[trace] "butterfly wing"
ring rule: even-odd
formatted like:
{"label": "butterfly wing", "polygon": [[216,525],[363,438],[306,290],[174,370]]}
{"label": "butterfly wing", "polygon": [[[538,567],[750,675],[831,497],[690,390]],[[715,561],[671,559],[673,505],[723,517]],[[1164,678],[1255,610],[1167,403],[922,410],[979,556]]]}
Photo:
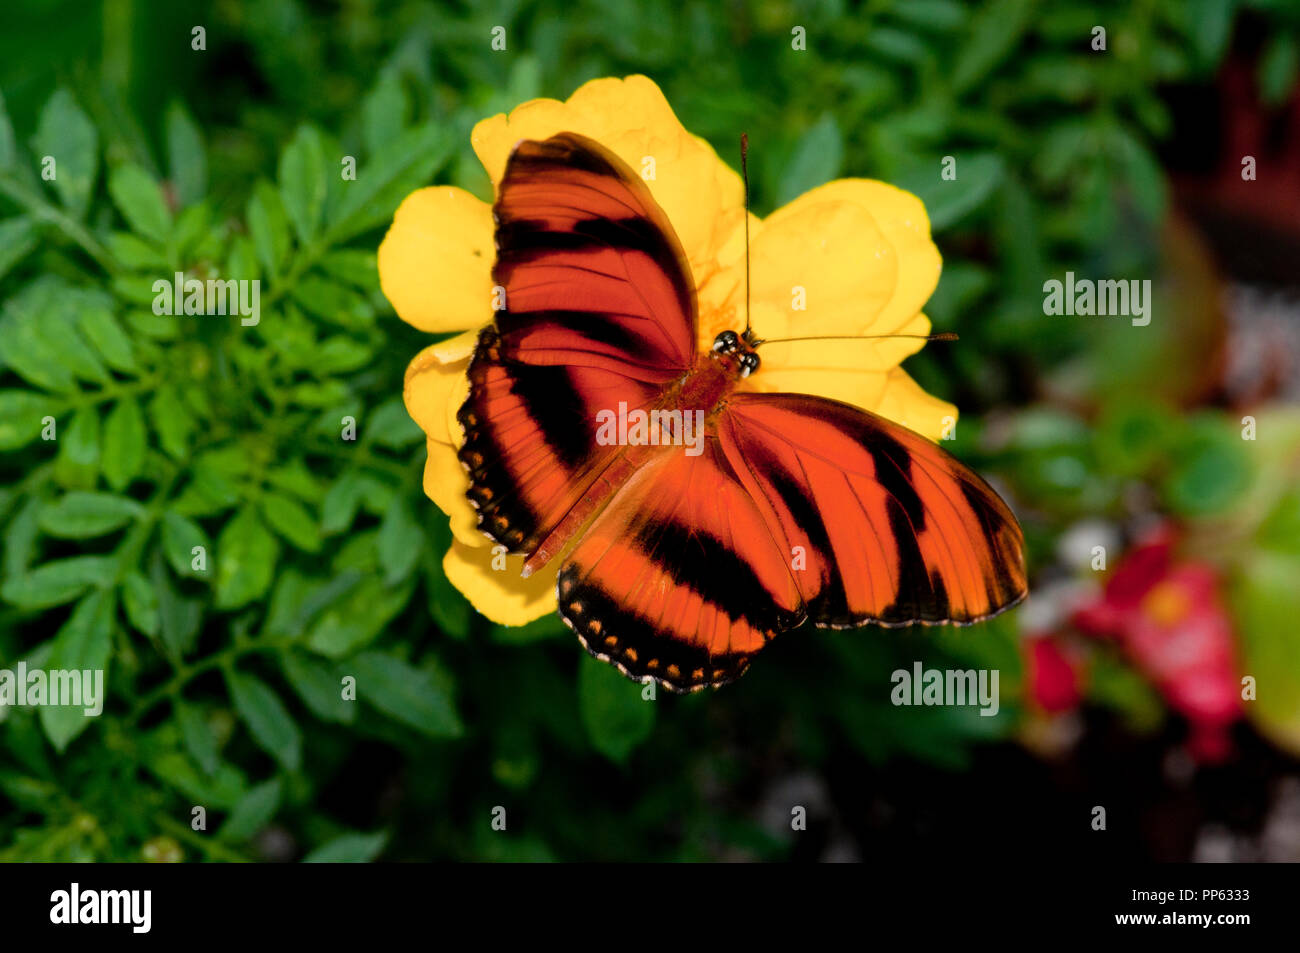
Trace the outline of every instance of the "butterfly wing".
{"label": "butterfly wing", "polygon": [[689,691],[729,682],[744,672],[753,656],[777,633],[802,621],[801,596],[791,575],[785,553],[771,534],[766,519],[714,439],[706,439],[701,455],[692,457],[680,451],[656,457],[627,482],[583,536],[560,569],[557,586],[559,612],[590,652],[638,680],[656,679],[673,691]]}
{"label": "butterfly wing", "polygon": [[559,612],[589,650],[635,679],[655,679],[676,692],[721,685],[742,675],[754,657],[775,635],[808,619],[824,627],[978,622],[1018,602],[1026,593],[1022,535],[1011,510],[983,480],[935,444],[896,424],[845,404],[802,394],[733,394],[716,416],[700,457],[676,453],[656,459],[623,487],[565,561],[558,578]]}
{"label": "butterfly wing", "polygon": [[563,525],[568,534],[600,504],[588,496],[620,450],[597,444],[597,412],[626,402],[628,409],[649,407],[695,363],[697,317],[689,267],[674,232],[642,181],[606,148],[577,134],[563,133],[543,141],[522,141],[509,159],[495,205],[497,260],[492,274],[506,305],[482,334],[469,370],[470,394],[458,414],[466,436],[460,455],[471,477],[470,498],[479,511],[480,528],[513,552],[541,553],[543,562],[563,543],[552,535]]}
{"label": "butterfly wing", "polygon": [[902,427],[847,404],[807,395],[746,393],[734,396],[719,416],[718,433],[723,451],[790,561],[810,619],[821,627],[979,622],[1019,602],[1027,592],[1022,532],[1012,512],[985,481],[935,444]]}

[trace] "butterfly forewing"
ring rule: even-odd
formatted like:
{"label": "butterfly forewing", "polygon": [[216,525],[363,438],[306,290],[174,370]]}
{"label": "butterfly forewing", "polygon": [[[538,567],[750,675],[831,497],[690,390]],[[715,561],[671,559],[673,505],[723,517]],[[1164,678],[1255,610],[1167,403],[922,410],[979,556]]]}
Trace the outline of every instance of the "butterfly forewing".
{"label": "butterfly forewing", "polygon": [[821,626],[894,625],[950,622],[960,624],[974,623],[1018,602],[1026,593],[1022,532],[1008,507],[982,479],[939,447],[911,431],[849,405],[804,394],[743,394],[734,396],[719,418],[719,433],[728,456],[747,489],[767,512],[770,526],[788,553],[811,620]]}
{"label": "butterfly forewing", "polygon": [[509,160],[495,206],[497,258],[493,274],[505,307],[496,312],[493,326],[483,332],[469,370],[471,391],[458,416],[467,436],[460,455],[471,477],[470,499],[478,509],[481,529],[513,552],[554,554],[583,521],[599,509],[612,487],[600,480],[621,450],[597,443],[597,413],[616,407],[647,408],[662,400],[666,385],[687,373],[695,358],[695,307],[689,271],[677,239],[643,183],[610,153],[589,140],[566,132],[543,142],[521,141]]}

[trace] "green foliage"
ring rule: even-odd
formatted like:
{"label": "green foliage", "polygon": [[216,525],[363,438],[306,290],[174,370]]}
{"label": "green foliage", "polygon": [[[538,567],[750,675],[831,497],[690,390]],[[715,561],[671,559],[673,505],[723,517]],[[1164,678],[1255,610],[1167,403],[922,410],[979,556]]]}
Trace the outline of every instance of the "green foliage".
{"label": "green foliage", "polygon": [[[222,858],[243,850],[291,799],[303,803],[315,785],[306,754],[311,725],[354,723],[357,705],[343,698],[346,680],[377,717],[391,719],[393,737],[451,738],[465,731],[453,697],[455,681],[422,640],[387,635],[390,624],[411,606],[424,539],[420,524],[418,433],[400,405],[400,378],[408,347],[390,347],[393,321],[376,279],[373,230],[389,220],[399,199],[428,180],[449,158],[449,136],[428,122],[376,124],[355,181],[339,175],[339,147],[308,123],[282,149],[276,185],[262,178],[251,188],[245,223],[215,216],[205,136],[183,104],[172,102],[161,124],[165,161],[120,161],[70,89],[59,88],[42,108],[31,147],[56,158],[56,176],[47,186],[28,174],[34,157],[6,138],[0,189],[20,214],[4,220],[7,274],[0,327],[5,495],[0,662],[107,671],[108,703],[100,718],[76,708],[41,707],[33,735],[32,709],[4,710],[6,747],[27,757],[0,756],[0,790],[32,789],[119,764],[109,777],[65,793],[85,800],[74,810],[57,797],[23,806],[23,824],[90,826],[92,856],[130,859],[140,848],[141,826],[196,844],[199,856]],[[262,280],[260,321],[246,328],[238,316],[157,314],[155,280],[169,286],[175,274]],[[342,833],[314,853],[311,859],[371,859],[387,836]],[[210,836],[187,830],[189,804],[229,814]],[[48,858],[49,840],[18,838],[9,858]],[[359,420],[360,440],[342,440],[344,417]],[[137,804],[140,816],[114,810],[114,804]],[[340,507],[336,487],[356,488]],[[17,834],[0,820],[1,842]],[[148,170],[170,168],[165,182]]]}

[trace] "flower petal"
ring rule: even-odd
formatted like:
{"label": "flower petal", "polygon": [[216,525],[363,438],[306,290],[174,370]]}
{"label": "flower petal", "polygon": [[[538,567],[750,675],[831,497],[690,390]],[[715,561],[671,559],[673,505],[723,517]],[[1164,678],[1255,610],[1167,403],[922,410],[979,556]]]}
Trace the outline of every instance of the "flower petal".
{"label": "flower petal", "polygon": [[522,556],[506,556],[506,569],[496,571],[491,564],[496,555],[491,548],[467,546],[456,539],[444,558],[443,567],[448,580],[484,615],[496,623],[504,625],[523,625],[556,610],[556,579],[560,560],[555,560],[549,565],[526,579],[519,576],[524,561]]}
{"label": "flower petal", "polygon": [[878,414],[905,426],[930,440],[938,442],[957,424],[958,412],[955,405],[932,396],[922,388],[901,368],[895,368],[888,372],[886,385],[876,406],[869,408]]}
{"label": "flower petal", "polygon": [[394,220],[378,251],[378,265],[382,290],[398,314],[406,322],[428,332],[458,331],[484,324],[491,316],[491,271],[495,253],[491,207],[462,189],[446,186],[423,188],[409,195],[396,210]]}
{"label": "flower petal", "polygon": [[[804,194],[765,219],[750,246],[752,298],[779,311],[788,323],[776,329],[755,327],[762,337],[786,336],[792,326],[799,334],[885,334],[897,331],[919,311],[937,285],[942,261],[929,235],[929,223],[922,203],[914,195],[877,181],[854,179],[834,181]],[[743,269],[743,259],[730,264]]]}
{"label": "flower petal", "polygon": [[404,398],[408,414],[426,432],[428,454],[423,480],[425,494],[447,514],[454,537],[470,546],[486,547],[489,543],[477,527],[477,517],[466,497],[468,479],[456,453],[462,438],[456,415],[468,392],[468,382],[465,373],[477,334],[471,331],[423,349],[408,366],[405,381]]}
{"label": "flower petal", "polygon": [[897,263],[896,281],[887,303],[875,316],[869,333],[888,333],[897,330],[923,307],[937,286],[942,265],[941,257],[931,238],[929,219],[923,203],[913,194],[883,182],[865,179],[840,179],[809,191],[786,208],[804,203],[842,202],[856,206],[870,214]]}

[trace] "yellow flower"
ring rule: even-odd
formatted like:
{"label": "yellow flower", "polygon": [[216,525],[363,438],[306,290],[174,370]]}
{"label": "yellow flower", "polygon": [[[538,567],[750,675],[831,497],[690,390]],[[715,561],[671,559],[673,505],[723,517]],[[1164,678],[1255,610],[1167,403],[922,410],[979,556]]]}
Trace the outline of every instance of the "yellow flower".
{"label": "yellow flower", "polygon": [[[401,319],[430,333],[465,332],[424,349],[409,365],[405,381],[405,406],[427,435],[426,494],[448,515],[454,540],[443,562],[449,580],[485,615],[502,624],[521,625],[555,610],[555,564],[525,580],[517,574],[523,557],[510,557],[506,572],[493,571],[491,543],[479,530],[465,494],[468,483],[456,454],[462,435],[455,416],[469,389],[465,373],[479,329],[490,321],[494,248],[491,206],[459,188],[434,185],[405,198],[378,252],[382,288]],[[756,334],[765,338],[825,335],[928,334],[930,325],[921,308],[937,284],[941,265],[924,206],[915,196],[880,182],[848,178],[817,187],[764,219],[750,215],[751,321]],[[653,159],[655,174],[646,184],[676,230],[691,268],[699,304],[701,349],[708,349],[719,331],[744,325],[744,213],[742,180],[705,141],[686,132],[657,86],[645,76],[589,81],[565,101],[535,100],[476,124],[471,145],[495,185],[501,180],[511,148],[522,139],[544,139],[566,130],[598,140],[636,171]],[[741,383],[751,388],[814,394],[842,400],[897,421],[934,440],[957,409],[927,394],[898,365],[924,342],[897,338],[859,343],[808,341],[764,346],[762,370]]]}

